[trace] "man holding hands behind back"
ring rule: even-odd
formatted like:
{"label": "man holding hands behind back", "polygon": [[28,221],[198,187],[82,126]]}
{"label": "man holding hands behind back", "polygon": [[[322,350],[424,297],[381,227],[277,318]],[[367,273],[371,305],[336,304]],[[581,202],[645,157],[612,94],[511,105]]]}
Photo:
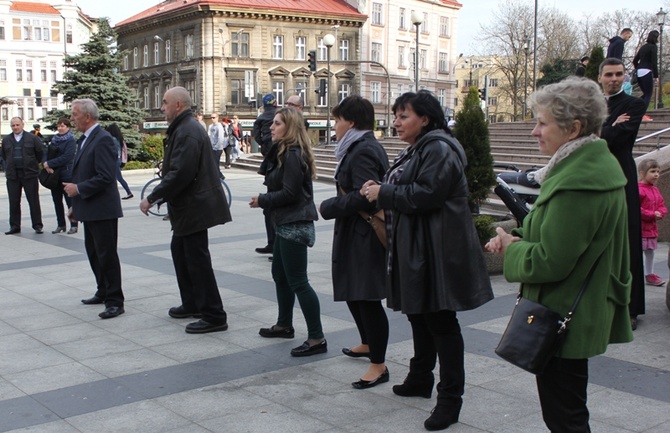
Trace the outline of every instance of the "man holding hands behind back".
{"label": "man holding hands behind back", "polygon": [[186,318],[193,317],[202,319],[186,326],[186,333],[206,333],[227,330],[228,324],[212,266],[208,243],[208,228],[232,221],[217,169],[208,135],[198,123],[191,110],[192,102],[187,90],[182,87],[174,87],[165,92],[161,109],[168,123],[165,153],[162,169],[162,181],[140,204],[140,210],[146,215],[152,205],[158,202],[167,202],[169,218],[173,231],[171,251],[182,304],[169,309],[168,315],[173,318]]}

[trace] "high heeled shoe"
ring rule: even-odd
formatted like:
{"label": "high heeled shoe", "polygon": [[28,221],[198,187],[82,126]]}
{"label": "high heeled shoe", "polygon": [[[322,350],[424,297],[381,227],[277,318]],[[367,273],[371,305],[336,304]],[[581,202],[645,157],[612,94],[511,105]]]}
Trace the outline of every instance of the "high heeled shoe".
{"label": "high heeled shoe", "polygon": [[357,382],[353,382],[352,385],[355,389],[366,389],[371,388],[382,383],[387,383],[390,379],[390,375],[387,367],[382,374],[372,381],[368,381],[361,379]]}
{"label": "high heeled shoe", "polygon": [[406,397],[416,397],[431,398],[432,391],[433,387],[433,383],[429,382],[425,383],[416,383],[404,382],[403,384],[395,385],[392,388],[393,393],[399,396]]}
{"label": "high heeled shoe", "polygon": [[56,229],[52,231],[52,234],[56,234],[61,233],[66,231],[66,227],[64,226],[60,226],[56,228]]}
{"label": "high heeled shoe", "polygon": [[67,231],[67,234],[76,234],[78,231],[78,227],[74,226],[76,227],[71,227],[70,230]]}
{"label": "high heeled shoe", "polygon": [[458,403],[455,401],[450,402],[438,402],[434,409],[433,409],[429,418],[424,423],[424,427],[429,431],[434,431],[447,429],[449,426],[458,422],[461,408],[462,402]]}

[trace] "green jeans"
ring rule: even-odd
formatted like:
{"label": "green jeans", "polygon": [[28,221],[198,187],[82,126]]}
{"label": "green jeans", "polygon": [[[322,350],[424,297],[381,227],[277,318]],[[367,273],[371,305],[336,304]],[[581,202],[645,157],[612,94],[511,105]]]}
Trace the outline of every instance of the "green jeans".
{"label": "green jeans", "polygon": [[294,302],[297,297],[307,325],[309,339],[319,339],[324,337],[320,316],[320,306],[318,297],[309,283],[307,275],[307,245],[276,236],[273,251],[272,275],[276,285],[276,292],[279,312],[278,313],[277,325],[285,327],[292,326]]}

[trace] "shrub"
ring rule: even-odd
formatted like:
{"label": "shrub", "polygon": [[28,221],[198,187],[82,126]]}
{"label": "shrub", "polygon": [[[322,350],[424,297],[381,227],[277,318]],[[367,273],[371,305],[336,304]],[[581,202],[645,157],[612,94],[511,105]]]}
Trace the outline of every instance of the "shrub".
{"label": "shrub", "polygon": [[126,164],[123,168],[123,170],[130,170],[141,169],[152,168],[154,164],[149,161],[140,161],[134,160],[126,163]]}
{"label": "shrub", "polygon": [[164,156],[164,148],[163,137],[159,136],[147,136],[142,145],[142,152],[145,153],[148,158],[148,160],[154,163],[163,160]]}
{"label": "shrub", "polygon": [[488,215],[483,215],[481,214],[474,217],[475,226],[480,242],[482,246],[486,244],[496,233],[493,224],[495,220],[492,216]]}

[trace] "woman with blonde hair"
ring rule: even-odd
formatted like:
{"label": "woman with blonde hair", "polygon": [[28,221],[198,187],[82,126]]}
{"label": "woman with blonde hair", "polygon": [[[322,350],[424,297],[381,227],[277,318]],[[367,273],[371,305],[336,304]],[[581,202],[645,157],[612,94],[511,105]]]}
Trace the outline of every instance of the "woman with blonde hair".
{"label": "woman with blonde hair", "polygon": [[269,192],[250,198],[250,207],[268,209],[277,233],[273,248],[272,276],[275,281],[279,313],[276,324],[268,328],[261,328],[259,334],[266,338],[294,338],[294,332],[292,314],[296,296],[307,324],[308,338],[303,344],[291,350],[291,356],[308,356],[327,352],[327,343],[324,337],[320,317],[320,306],[318,297],[309,283],[307,275],[307,247],[313,246],[315,239],[314,221],[319,219],[313,199],[313,189],[312,180],[315,176],[315,162],[301,113],[291,108],[284,108],[277,111],[270,129],[276,154],[268,154],[266,158],[267,164],[265,175],[265,184]]}

